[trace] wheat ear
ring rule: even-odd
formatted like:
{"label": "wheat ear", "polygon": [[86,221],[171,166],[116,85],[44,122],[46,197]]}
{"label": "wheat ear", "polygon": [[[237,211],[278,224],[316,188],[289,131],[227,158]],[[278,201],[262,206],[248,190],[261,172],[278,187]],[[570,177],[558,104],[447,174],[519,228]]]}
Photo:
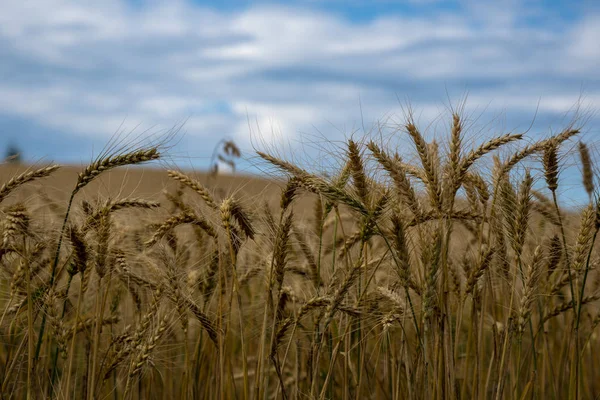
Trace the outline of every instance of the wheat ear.
{"label": "wheat ear", "polygon": [[61,167],[58,165],[52,165],[47,167],[42,168],[32,171],[25,172],[11,179],[0,187],[0,203],[7,196],[15,189],[23,184],[36,179],[46,177]]}

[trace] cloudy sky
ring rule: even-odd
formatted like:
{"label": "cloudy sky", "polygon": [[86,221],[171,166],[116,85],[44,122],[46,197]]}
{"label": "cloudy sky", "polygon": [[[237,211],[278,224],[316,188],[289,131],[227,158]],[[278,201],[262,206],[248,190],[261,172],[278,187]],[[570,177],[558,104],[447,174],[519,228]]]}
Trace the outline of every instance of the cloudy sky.
{"label": "cloudy sky", "polygon": [[[66,163],[86,163],[97,153],[116,131],[159,132],[187,120],[171,153],[176,164],[207,168],[214,145],[223,138],[233,138],[248,155],[253,147],[276,144],[294,152],[306,151],[310,157],[325,145],[372,130],[378,121],[399,123],[409,103],[428,137],[442,136],[448,124],[448,109],[466,100],[466,111],[487,129],[475,129],[469,138],[475,143],[496,132],[526,130],[536,116],[530,136],[542,136],[562,128],[575,104],[592,111],[600,105],[600,6],[595,1],[563,2],[558,1],[420,0],[300,0],[283,3],[234,1],[56,0],[0,0],[0,150],[10,143],[21,147],[27,160],[48,159]],[[586,125],[587,138],[597,135],[600,118],[592,114]],[[429,124],[439,116],[443,122],[436,128]],[[250,161],[241,167],[249,171],[255,169]]]}

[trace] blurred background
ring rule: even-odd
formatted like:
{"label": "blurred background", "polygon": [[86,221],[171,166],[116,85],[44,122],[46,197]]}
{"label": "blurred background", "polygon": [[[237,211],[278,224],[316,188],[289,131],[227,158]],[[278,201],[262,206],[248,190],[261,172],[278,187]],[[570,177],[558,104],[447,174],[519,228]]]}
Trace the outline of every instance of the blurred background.
{"label": "blurred background", "polygon": [[[443,138],[449,129],[451,109],[462,109],[471,122],[466,142],[475,145],[496,134],[528,130],[532,140],[560,130],[576,117],[583,123],[583,138],[597,155],[600,94],[600,6],[597,1],[398,1],[326,0],[275,2],[219,1],[72,0],[16,1],[0,0],[0,148],[12,161],[35,162],[41,159],[73,164],[86,164],[118,133],[142,136],[178,130],[169,153],[170,161],[182,168],[209,170],[219,146],[231,141],[241,150],[242,158],[235,163],[237,172],[259,174],[263,172],[252,150],[268,149],[325,170],[335,148],[343,145],[343,139],[368,134],[394,141],[401,154],[408,150],[405,134],[392,134],[394,126],[402,122],[409,108],[428,139]],[[569,187],[581,187],[575,158],[571,169],[563,173],[563,197],[573,204],[586,197],[580,189],[569,192]]]}

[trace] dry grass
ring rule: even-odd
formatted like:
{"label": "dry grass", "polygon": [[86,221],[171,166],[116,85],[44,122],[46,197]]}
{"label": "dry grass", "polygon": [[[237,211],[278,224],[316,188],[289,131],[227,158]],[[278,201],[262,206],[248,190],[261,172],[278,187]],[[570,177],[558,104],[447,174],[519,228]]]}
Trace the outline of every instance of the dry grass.
{"label": "dry grass", "polygon": [[[563,145],[579,132],[570,128],[549,139],[518,148],[502,159],[497,156],[491,177],[477,172],[478,161],[509,145],[517,148],[524,134],[502,135],[472,149],[465,148],[464,123],[459,114],[452,114],[445,155],[437,143],[428,143],[411,118],[402,128],[415,150],[417,165],[410,165],[379,143],[348,140],[345,165],[333,179],[320,176],[271,155],[259,153],[265,163],[282,170],[289,179],[281,182],[222,176],[209,186],[205,175],[118,168],[161,158],[160,149],[152,148],[103,155],[83,169],[48,167],[23,171],[9,165],[0,169],[1,234],[0,265],[2,288],[0,375],[2,398],[115,399],[229,398],[340,399],[571,399],[594,398],[600,394],[600,372],[595,368],[594,355],[599,345],[600,256],[594,243],[600,226],[600,212],[591,157],[585,144],[579,144],[583,185],[590,203],[580,211],[565,211],[558,202]],[[539,168],[526,169],[521,162],[539,154]]]}

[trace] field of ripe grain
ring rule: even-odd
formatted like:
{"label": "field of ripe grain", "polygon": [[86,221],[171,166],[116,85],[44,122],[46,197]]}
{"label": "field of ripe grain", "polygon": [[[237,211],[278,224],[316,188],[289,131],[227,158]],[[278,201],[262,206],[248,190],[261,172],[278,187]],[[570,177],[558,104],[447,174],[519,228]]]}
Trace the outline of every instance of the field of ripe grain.
{"label": "field of ripe grain", "polygon": [[[409,164],[380,143],[348,141],[340,156],[346,163],[333,177],[320,176],[269,154],[258,153],[264,165],[282,171],[283,180],[230,176],[210,176],[174,170],[128,168],[162,158],[160,146],[102,155],[88,166],[70,167],[3,165],[0,169],[0,336],[0,379],[2,398],[119,399],[582,399],[600,396],[600,372],[595,355],[599,348],[600,256],[595,245],[600,216],[593,163],[583,142],[579,146],[583,184],[590,203],[578,210],[564,210],[557,200],[562,156],[567,143],[578,143],[578,130],[569,128],[540,142],[523,141],[523,134],[509,134],[467,147],[461,116],[453,115],[445,144],[427,143],[410,119],[400,133],[413,145],[416,163]],[[495,166],[487,174],[477,167],[482,161]]]}

